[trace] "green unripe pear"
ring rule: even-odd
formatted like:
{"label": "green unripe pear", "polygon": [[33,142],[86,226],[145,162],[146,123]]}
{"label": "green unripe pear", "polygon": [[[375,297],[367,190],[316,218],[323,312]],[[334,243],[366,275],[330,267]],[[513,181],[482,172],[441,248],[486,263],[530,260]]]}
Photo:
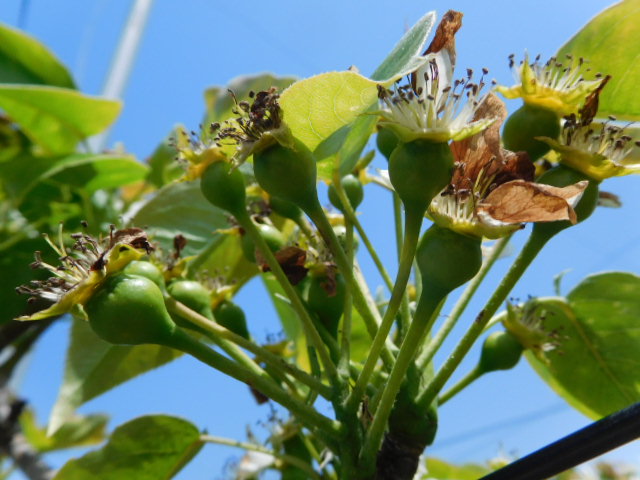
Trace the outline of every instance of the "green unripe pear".
{"label": "green unripe pear", "polygon": [[108,278],[84,306],[89,319],[89,323],[95,333],[102,339],[114,345],[130,345],[149,344],[170,345],[176,326],[166,309],[162,293],[159,287],[151,280],[145,277],[128,275],[121,273]]}
{"label": "green unripe pear", "polygon": [[480,360],[478,366],[479,373],[485,373],[498,370],[507,370],[516,366],[523,352],[523,347],[517,339],[507,331],[501,331],[490,334],[483,343]]}
{"label": "green unripe pear", "polygon": [[303,214],[302,210],[294,204],[288,201],[281,198],[272,196],[269,200],[269,206],[271,207],[272,211],[284,218],[290,219],[296,222],[302,218]]}
{"label": "green unripe pear", "polygon": [[402,201],[406,210],[411,210],[419,215],[423,215],[434,196],[441,192],[451,180],[454,157],[447,143],[435,143],[424,140],[416,140],[411,142],[400,144],[393,152],[389,160],[389,174],[392,185]]}
{"label": "green unripe pear", "polygon": [[202,175],[200,185],[202,193],[211,204],[228,212],[235,216],[238,216],[245,213],[246,197],[244,178],[239,169],[233,169],[230,163],[222,161],[211,163]]}
{"label": "green unripe pear", "polygon": [[[364,197],[364,190],[362,184],[358,178],[351,174],[342,177],[341,184],[352,208],[355,210],[361,203]],[[343,212],[343,207],[339,197],[333,184],[328,187],[328,196],[331,204],[339,210]]]}
{"label": "green unripe pear", "polygon": [[394,149],[398,146],[399,140],[395,133],[391,130],[387,128],[379,128],[376,138],[376,144],[379,151],[384,155],[388,161]]}
{"label": "green unripe pear", "polygon": [[246,317],[242,309],[236,304],[228,300],[224,300],[213,311],[215,321],[229,330],[246,339],[250,339],[250,334],[247,327]]}
{"label": "green unripe pear", "polygon": [[524,151],[528,153],[531,160],[533,161],[541,157],[549,151],[550,147],[545,143],[534,138],[543,136],[556,139],[560,133],[561,126],[559,116],[553,111],[537,106],[524,104],[521,108],[514,112],[505,122],[502,136],[505,148],[513,152]]}
{"label": "green unripe pear", "polygon": [[139,260],[134,260],[127,265],[123,270],[123,273],[145,277],[153,281],[161,290],[165,290],[165,281],[162,273],[158,267],[150,262]]}
{"label": "green unripe pear", "polygon": [[[587,179],[589,183],[581,198],[574,209],[576,214],[578,224],[588,218],[593,212],[597,205],[599,193],[598,182],[571,168],[563,165],[559,165],[542,174],[536,182],[558,187],[565,187]],[[535,223],[533,231],[536,234],[543,234],[549,236],[553,235],[573,225],[567,219],[566,221],[544,222]]]}
{"label": "green unripe pear", "polygon": [[[342,248],[346,251],[347,247],[347,234],[345,225],[337,225],[333,227],[333,229],[335,234]],[[357,252],[359,247],[359,237],[355,234],[353,237],[353,246],[354,252]]]}
{"label": "green unripe pear", "polygon": [[259,185],[271,195],[290,202],[307,212],[317,207],[316,172],[316,163],[312,153],[302,142],[294,139],[292,148],[286,147],[277,143],[262,150],[254,153],[254,174]]}
{"label": "green unripe pear", "polygon": [[[286,239],[282,233],[275,227],[269,224],[258,223],[256,226],[260,234],[267,244],[270,250],[275,253],[276,252],[284,247],[286,243]],[[255,252],[256,248],[254,242],[248,234],[244,234],[241,239],[241,247],[244,255],[247,260],[253,263],[256,263],[256,256]]]}
{"label": "green unripe pear", "polygon": [[445,295],[468,281],[476,275],[482,263],[481,242],[480,238],[462,235],[446,228],[440,227],[434,224],[424,234],[419,242],[416,254],[416,260],[425,284],[425,288]]}
{"label": "green unripe pear", "polygon": [[171,283],[167,289],[169,295],[192,310],[209,319],[213,319],[211,307],[211,301],[210,292],[199,282],[191,280],[178,280]]}
{"label": "green unripe pear", "polygon": [[333,338],[337,338],[338,327],[340,319],[344,311],[346,291],[346,286],[344,278],[341,274],[335,273],[335,285],[330,285],[331,281],[326,275],[312,275],[308,284],[307,297],[307,303],[309,308],[318,318],[326,330],[331,334]]}

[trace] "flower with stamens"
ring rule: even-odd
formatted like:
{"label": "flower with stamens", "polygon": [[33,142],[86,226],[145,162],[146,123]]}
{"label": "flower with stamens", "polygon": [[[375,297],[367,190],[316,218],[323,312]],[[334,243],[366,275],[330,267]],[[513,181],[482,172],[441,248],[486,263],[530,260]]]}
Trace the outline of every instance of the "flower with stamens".
{"label": "flower with stamens", "polygon": [[507,302],[507,315],[503,321],[503,325],[510,334],[518,340],[522,347],[534,353],[539,360],[548,363],[545,353],[559,348],[562,338],[557,330],[551,330],[545,327],[547,315],[551,314],[547,310],[547,309],[534,299],[530,299],[520,305]]}
{"label": "flower with stamens", "polygon": [[568,66],[561,63],[553,56],[544,64],[540,62],[540,56],[536,57],[533,63],[529,63],[528,54],[520,64],[516,65],[514,55],[510,55],[509,60],[517,84],[511,87],[497,86],[496,90],[508,99],[522,98],[525,104],[541,107],[554,112],[560,116],[576,113],[591,93],[596,90],[602,81],[601,74],[594,74],[594,80],[585,80],[584,75],[590,71],[583,59],[574,60],[571,56],[567,55]]}
{"label": "flower with stamens", "polygon": [[15,320],[38,320],[68,313],[89,300],[106,278],[124,269],[131,261],[136,260],[153,250],[144,231],[137,228],[131,228],[120,230],[112,230],[107,238],[98,240],[85,233],[77,233],[70,235],[75,243],[69,248],[65,247],[62,236],[62,227],[60,225],[58,246],[46,234],[44,238],[59,257],[60,266],[53,266],[43,261],[40,252],[35,252],[35,261],[30,265],[34,269],[46,269],[54,275],[46,280],[35,280],[16,289],[18,293],[30,295],[29,302],[34,303],[38,298],[54,304],[29,316],[19,317]]}
{"label": "flower with stamens", "polygon": [[586,180],[564,188],[533,183],[535,168],[525,152],[514,153],[500,147],[499,127],[506,116],[504,104],[492,93],[475,115],[500,119],[483,132],[473,137],[450,144],[455,160],[455,168],[451,183],[431,202],[428,211],[435,223],[463,234],[496,239],[520,228],[524,222],[547,222],[561,220],[576,222],[576,215],[573,209],[587,186]]}
{"label": "flower with stamens", "polygon": [[634,146],[640,146],[640,141],[633,142],[632,137],[626,134],[625,128],[615,125],[615,116],[602,123],[593,121],[598,109],[598,97],[608,78],[607,76],[602,82],[600,87],[591,94],[577,115],[572,114],[565,117],[559,141],[544,136],[539,138],[559,154],[560,162],[599,182],[605,179],[616,176],[622,176],[634,173],[640,173],[640,161],[637,156],[629,157]]}
{"label": "flower with stamens", "polygon": [[492,119],[488,118],[472,121],[475,112],[484,99],[481,93],[484,84],[483,77],[489,72],[483,68],[483,76],[477,84],[472,81],[473,70],[468,69],[464,78],[453,80],[456,54],[455,49],[455,34],[462,24],[462,13],[449,11],[444,16],[431,43],[424,54],[429,59],[424,65],[411,75],[410,83],[391,90],[379,86],[379,97],[381,105],[379,126],[393,131],[402,142],[424,139],[433,142],[447,142],[451,140],[460,140],[479,132],[491,124]]}
{"label": "flower with stamens", "polygon": [[[209,165],[218,161],[225,161],[227,156],[222,147],[213,139],[208,139],[203,135],[199,136],[194,132],[188,132],[183,128],[179,128],[173,142],[173,146],[177,151],[177,160],[185,165],[185,174],[181,180],[194,180],[201,177]],[[214,134],[220,125],[216,123],[212,123],[209,128],[210,133]]]}
{"label": "flower with stamens", "polygon": [[276,87],[272,87],[268,90],[257,92],[249,91],[249,98],[252,99],[252,103],[237,100],[234,93],[230,91],[236,105],[233,112],[237,117],[227,121],[221,126],[216,124],[218,130],[215,140],[219,145],[236,145],[236,151],[233,157],[233,162],[238,166],[254,153],[265,149],[277,142],[286,146],[292,145],[293,141],[289,128],[283,120],[283,116],[279,103],[279,94]]}

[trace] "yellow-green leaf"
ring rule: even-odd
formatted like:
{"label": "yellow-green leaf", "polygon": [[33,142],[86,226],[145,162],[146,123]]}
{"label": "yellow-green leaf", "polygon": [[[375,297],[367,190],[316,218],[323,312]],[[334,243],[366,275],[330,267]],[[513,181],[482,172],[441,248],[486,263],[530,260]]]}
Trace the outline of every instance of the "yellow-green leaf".
{"label": "yellow-green leaf", "polygon": [[554,332],[560,345],[556,349],[546,352],[538,352],[538,359],[528,352],[527,358],[540,376],[561,396],[572,406],[589,417],[597,419],[640,401],[640,362],[637,357],[640,346],[640,330],[638,326],[640,315],[640,277],[629,273],[617,272],[590,275],[568,294],[567,298],[555,297],[536,300],[545,310],[544,327],[547,332]]}
{"label": "yellow-green leaf", "polygon": [[603,118],[611,114],[621,120],[640,121],[640,96],[636,93],[640,80],[640,28],[640,0],[625,0],[607,9],[593,19],[561,48],[558,55],[561,60],[566,54],[571,54],[576,58],[581,57],[587,60],[592,71],[612,75],[611,80],[601,93],[598,116]]}
{"label": "yellow-green leaf", "polygon": [[75,88],[73,80],[68,70],[48,48],[37,40],[21,31],[0,23],[0,83],[15,83],[44,84],[67,88]]}
{"label": "yellow-green leaf", "polygon": [[116,119],[121,109],[121,102],[85,95],[74,90],[56,87],[12,84],[0,84],[0,106],[15,123],[19,124],[24,133],[47,154],[60,155],[73,152],[78,142],[92,135],[102,132]]}
{"label": "yellow-green leaf", "polygon": [[342,128],[348,125],[377,101],[377,82],[351,71],[325,73],[299,81],[284,91],[280,99],[280,104],[284,113],[284,117],[294,136],[304,143],[312,152],[323,141]]}
{"label": "yellow-green leaf", "polygon": [[108,419],[106,415],[97,414],[84,416],[76,415],[68,419],[54,435],[48,436],[45,428],[41,427],[37,424],[34,412],[27,408],[21,415],[19,420],[22,431],[30,445],[40,452],[45,452],[70,448],[77,447],[94,445],[102,442],[105,437],[105,430]]}
{"label": "yellow-green leaf", "polygon": [[166,415],[142,416],[118,427],[111,436],[108,443],[100,449],[68,462],[55,476],[53,480],[93,480],[97,478],[104,480],[121,480],[125,479],[148,480],[167,480],[173,478],[198,452],[203,446],[198,429],[188,421]]}

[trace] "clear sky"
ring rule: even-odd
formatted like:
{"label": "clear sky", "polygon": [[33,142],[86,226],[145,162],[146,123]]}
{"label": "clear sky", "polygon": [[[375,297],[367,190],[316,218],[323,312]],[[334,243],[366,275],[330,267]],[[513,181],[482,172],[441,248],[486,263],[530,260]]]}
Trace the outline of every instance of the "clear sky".
{"label": "clear sky", "polygon": [[[464,26],[457,36],[458,69],[487,67],[500,84],[512,84],[507,58],[510,53],[550,56],[599,11],[612,4],[611,0],[463,1],[418,1],[328,0],[308,2],[294,0],[223,2],[210,0],[157,1],[154,5],[124,99],[125,108],[110,137],[110,145],[118,141],[143,160],[177,122],[196,128],[204,110],[202,92],[206,87],[226,84],[237,75],[264,72],[303,77],[356,65],[364,75],[370,74],[409,27],[430,9],[440,15],[450,8],[464,12]],[[584,425],[589,421],[566,405],[534,375],[524,360],[515,370],[485,377],[441,409],[441,428],[431,454],[455,461],[482,461],[501,453],[523,455]],[[269,416],[268,407],[256,407],[245,386],[185,358],[125,385],[81,407],[84,413],[103,411],[112,414],[111,428],[141,414],[163,412],[185,417],[212,434],[244,440],[246,424],[260,432],[258,424]],[[568,269],[563,285],[565,293],[588,273],[616,269],[640,273],[640,223],[636,208],[640,201],[637,177],[608,181],[603,188],[622,196],[623,209],[599,209],[589,221],[556,238],[512,293],[516,297],[553,294],[553,275]],[[132,2],[123,0],[45,1],[5,0],[0,8],[0,21],[18,26],[20,4],[28,6],[21,27],[47,44],[70,68],[83,91],[99,95],[113,53]],[[25,371],[20,392],[33,403],[43,420],[55,400],[62,373],[68,323],[62,322],[47,333]],[[361,219],[387,263],[394,265],[389,195],[372,185],[367,187]],[[240,451],[208,445],[178,479],[222,479],[226,462]],[[268,301],[255,281],[239,294],[257,337],[279,329],[272,314],[264,314],[263,304]],[[478,297],[488,294],[511,262],[503,259]],[[638,464],[639,449],[634,445],[613,455]],[[471,305],[465,321],[470,322],[482,303],[478,300]],[[362,259],[373,286],[379,282],[370,264]],[[60,466],[69,454],[50,456],[53,465]],[[514,242],[514,250],[527,236],[521,233]],[[471,368],[478,357],[473,352],[466,368]],[[509,108],[514,111],[520,104],[511,101]]]}

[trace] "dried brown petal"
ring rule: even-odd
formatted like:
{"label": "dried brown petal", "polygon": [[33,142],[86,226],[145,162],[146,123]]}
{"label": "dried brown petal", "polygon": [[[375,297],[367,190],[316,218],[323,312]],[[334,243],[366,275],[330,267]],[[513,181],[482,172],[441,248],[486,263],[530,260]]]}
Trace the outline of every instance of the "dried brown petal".
{"label": "dried brown petal", "polygon": [[[299,283],[306,277],[308,270],[304,265],[306,260],[306,251],[296,246],[288,246],[275,253],[275,257],[289,281],[292,285],[296,285]],[[261,266],[261,270],[264,272],[270,271],[270,268],[262,258],[259,251],[256,252],[256,257]]]}
{"label": "dried brown petal", "polygon": [[124,229],[117,230],[111,235],[110,239],[109,248],[111,248],[117,243],[121,243],[128,244],[137,249],[143,249],[148,253],[154,250],[154,248],[149,241],[146,232],[139,228],[132,227]]}
{"label": "dried brown petal", "polygon": [[486,198],[478,207],[477,211],[478,215],[487,215],[495,220],[510,224],[529,222],[547,222],[561,220],[570,220],[573,224],[577,221],[575,212],[572,207],[589,183],[584,181],[562,188],[528,182],[521,180],[515,180],[499,186],[489,194]]}
{"label": "dried brown petal", "polygon": [[462,21],[463,13],[452,10],[448,10],[443,16],[438,26],[433,40],[423,54],[423,55],[427,55],[431,53],[436,53],[444,49],[447,50],[451,59],[452,65],[455,64],[455,35],[462,25]]}
{"label": "dried brown petal", "polygon": [[[452,69],[455,65],[456,58],[455,43],[455,33],[461,28],[463,13],[452,10],[448,10],[442,18],[438,26],[433,40],[423,54],[423,56],[430,54],[439,52],[446,49],[451,63]],[[416,73],[411,73],[411,87],[416,91]]]}
{"label": "dried brown petal", "polygon": [[611,208],[620,208],[622,205],[620,198],[616,195],[612,193],[604,191],[599,191],[598,198],[598,206],[606,207]]}
{"label": "dried brown petal", "polygon": [[602,80],[598,87],[588,96],[583,107],[581,108],[580,113],[580,122],[582,125],[586,125],[590,124],[595,117],[597,113],[599,104],[599,97],[600,93],[612,76],[606,75]]}

